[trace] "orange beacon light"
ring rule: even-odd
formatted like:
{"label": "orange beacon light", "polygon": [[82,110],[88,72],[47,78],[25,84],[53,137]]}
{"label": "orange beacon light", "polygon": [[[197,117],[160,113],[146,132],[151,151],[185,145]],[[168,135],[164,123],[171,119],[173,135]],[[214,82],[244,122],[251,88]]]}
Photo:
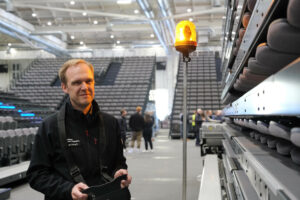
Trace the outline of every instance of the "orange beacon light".
{"label": "orange beacon light", "polygon": [[178,23],[176,27],[176,33],[175,46],[176,50],[182,53],[184,57],[188,57],[188,54],[196,50],[197,45],[196,36],[196,30],[195,26],[192,22],[188,21],[182,21]]}

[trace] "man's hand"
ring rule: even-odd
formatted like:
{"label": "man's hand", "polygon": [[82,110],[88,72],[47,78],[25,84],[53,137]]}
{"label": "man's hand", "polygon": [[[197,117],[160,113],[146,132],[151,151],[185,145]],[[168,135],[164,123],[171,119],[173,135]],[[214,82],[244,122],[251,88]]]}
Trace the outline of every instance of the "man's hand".
{"label": "man's hand", "polygon": [[88,188],[89,187],[85,184],[83,183],[79,183],[77,184],[73,187],[71,192],[72,198],[74,200],[86,200],[88,199],[88,195],[87,194],[83,194],[81,191]]}
{"label": "man's hand", "polygon": [[127,170],[125,169],[121,169],[119,170],[115,173],[114,178],[117,178],[118,177],[126,174],[127,176],[127,180],[122,180],[121,183],[121,188],[128,187],[129,185],[130,184],[131,184],[132,177],[129,175]]}

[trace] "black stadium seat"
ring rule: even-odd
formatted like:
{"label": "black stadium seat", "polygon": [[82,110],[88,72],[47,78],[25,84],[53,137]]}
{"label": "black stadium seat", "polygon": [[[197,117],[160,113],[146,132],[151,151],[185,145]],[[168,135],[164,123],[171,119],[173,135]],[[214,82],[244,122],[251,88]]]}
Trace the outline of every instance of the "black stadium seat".
{"label": "black stadium seat", "polygon": [[270,121],[269,126],[269,130],[270,134],[276,137],[282,138],[288,140],[290,140],[290,128],[287,127],[274,121]]}
{"label": "black stadium seat", "polygon": [[248,68],[251,73],[263,75],[269,75],[274,73],[278,71],[280,69],[276,68],[272,67],[272,68],[264,66],[264,65],[257,61],[254,57],[250,57],[248,61]]}
{"label": "black stadium seat", "polygon": [[286,141],[280,140],[281,141],[277,142],[276,147],[278,153],[285,156],[289,156],[293,146],[291,143]]}
{"label": "black stadium seat", "polygon": [[300,43],[300,28],[297,28],[293,26],[288,23],[287,19],[277,19],[271,23],[268,30],[267,41],[268,45],[273,49],[284,53],[300,55],[300,47],[299,49]]}
{"label": "black stadium seat", "polygon": [[288,54],[277,51],[272,49],[265,43],[261,44],[257,47],[255,57],[259,63],[260,63],[266,68],[272,68],[277,69],[277,71],[281,69],[299,57],[299,55],[295,54]]}
{"label": "black stadium seat", "polygon": [[267,138],[267,142],[268,148],[275,149],[277,144],[279,140],[277,138],[273,137],[268,136],[270,137]]}
{"label": "black stadium seat", "polygon": [[300,7],[300,1],[298,0],[289,0],[289,2],[287,12],[287,19],[289,23],[290,24],[295,27],[299,28],[300,30],[300,11],[299,13]]}
{"label": "black stadium seat", "polygon": [[290,139],[293,144],[299,147],[300,147],[300,128],[298,127],[294,127],[296,128],[291,129],[291,134]]}
{"label": "black stadium seat", "polygon": [[291,155],[291,159],[292,157],[293,162],[299,165],[300,165],[300,148],[293,148],[290,153]]}

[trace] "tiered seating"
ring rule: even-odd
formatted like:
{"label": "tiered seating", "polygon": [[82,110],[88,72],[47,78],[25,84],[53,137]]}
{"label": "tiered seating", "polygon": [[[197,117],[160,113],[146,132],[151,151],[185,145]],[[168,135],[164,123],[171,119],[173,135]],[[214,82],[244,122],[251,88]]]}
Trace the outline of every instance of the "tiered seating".
{"label": "tiered seating", "polygon": [[34,135],[36,134],[37,128],[41,122],[42,117],[46,116],[54,112],[47,107],[41,106],[31,103],[25,99],[18,98],[11,93],[1,93],[0,98],[1,102],[0,103],[0,167],[16,164],[26,160],[29,160],[33,142],[34,142]]}
{"label": "tiered seating", "polygon": [[[134,112],[136,106],[140,106],[145,107],[147,98],[152,80],[155,61],[155,57],[126,57],[117,61],[122,62],[120,69],[115,80],[114,85],[107,85],[95,86],[95,98],[99,103],[102,110],[119,117],[119,112],[122,107],[128,110],[129,115]],[[41,59],[34,61],[32,67],[26,71],[19,81],[18,79],[12,90],[17,96],[36,104],[47,106],[55,110],[58,109],[65,99],[65,95],[59,86],[53,86],[53,84],[56,80],[58,71],[61,66],[67,59],[60,58],[58,59]],[[111,61],[111,58],[88,58],[87,61],[93,64],[96,77],[103,79]]]}
{"label": "tiered seating", "polygon": [[[195,52],[191,55],[191,61],[188,65],[187,74],[187,106],[188,114],[190,118],[195,110],[198,108],[205,110],[216,110],[221,109],[220,100],[220,92],[221,94],[220,84],[217,80],[216,68],[215,63],[215,56],[214,52]],[[183,66],[186,64],[181,61],[180,64],[177,77],[177,83],[175,92],[173,108],[171,122],[171,133],[179,133],[179,127],[180,121],[179,117],[183,107]]]}
{"label": "tiered seating", "polygon": [[14,90],[19,97],[26,99],[33,103],[44,105],[55,109],[59,107],[61,103],[65,96],[65,94],[59,86],[52,86],[54,87],[42,85],[40,86],[35,86],[31,87],[25,86],[21,86],[14,89]]}
{"label": "tiered seating", "polygon": [[[57,58],[55,59],[39,59],[34,61],[32,65],[23,75],[20,79],[16,81],[15,86],[11,89],[20,97],[28,100],[31,102],[36,103],[42,105],[48,106],[54,109],[58,109],[66,96],[59,86],[52,86],[57,79],[58,75],[58,69],[68,60],[65,58]],[[110,58],[91,58],[86,60],[94,65],[95,76],[100,76],[107,68],[110,62]]]}
{"label": "tiered seating", "polygon": [[122,64],[115,81],[113,85],[107,85],[95,86],[95,98],[99,104],[101,109],[102,110],[111,114],[117,117],[121,116],[120,115],[120,111],[122,108],[126,109],[128,113],[128,117],[135,112],[136,106],[146,107],[147,99],[152,81],[154,69],[155,61],[155,57],[125,57]]}
{"label": "tiered seating", "polygon": [[95,98],[99,104],[102,111],[104,111],[116,116],[120,116],[120,110],[123,108],[127,110],[129,116],[135,112],[136,105],[137,106],[145,107],[146,99],[149,90],[147,85],[134,85],[126,84],[128,85],[100,86],[96,86],[95,89]]}
{"label": "tiered seating", "polygon": [[0,130],[16,129],[17,127],[17,123],[18,122],[14,121],[13,117],[9,116],[0,116]]}
{"label": "tiered seating", "polygon": [[129,58],[125,58],[123,62],[115,83],[115,85],[133,84],[137,84],[141,85],[145,84],[145,85],[149,84],[149,81],[151,76],[153,72],[153,68],[154,64],[155,61],[153,57],[127,57]]}
{"label": "tiered seating", "polygon": [[0,98],[0,130],[5,129],[3,130],[21,128],[29,127],[38,126],[42,119],[43,118],[54,112],[54,110],[49,107],[33,103],[25,99],[18,97],[11,93],[1,93]]}
{"label": "tiered seating", "polygon": [[0,167],[1,167],[18,163],[29,159],[34,141],[34,136],[37,132],[37,128],[22,128],[24,129],[19,129],[11,130],[13,129],[5,130],[0,130]]}

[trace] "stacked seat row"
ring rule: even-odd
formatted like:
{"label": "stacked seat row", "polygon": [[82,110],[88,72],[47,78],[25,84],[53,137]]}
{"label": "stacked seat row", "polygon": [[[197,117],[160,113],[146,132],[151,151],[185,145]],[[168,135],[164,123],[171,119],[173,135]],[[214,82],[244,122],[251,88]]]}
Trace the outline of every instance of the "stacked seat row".
{"label": "stacked seat row", "polygon": [[[221,87],[220,82],[217,81],[217,76],[215,60],[215,52],[193,52],[190,56],[192,61],[188,63],[187,74],[187,113],[190,120],[194,111],[200,108],[204,110],[218,110],[222,108],[220,101]],[[181,60],[180,63],[177,78],[177,82],[174,97],[173,107],[171,117],[171,134],[180,132],[179,128],[180,120],[180,115],[183,109],[183,68],[185,64]]]}
{"label": "stacked seat row", "polygon": [[14,164],[19,163],[30,158],[30,156],[32,149],[34,141],[34,138],[37,132],[37,128],[35,127],[30,127],[32,128],[14,129],[4,130],[0,130],[0,167]]}

